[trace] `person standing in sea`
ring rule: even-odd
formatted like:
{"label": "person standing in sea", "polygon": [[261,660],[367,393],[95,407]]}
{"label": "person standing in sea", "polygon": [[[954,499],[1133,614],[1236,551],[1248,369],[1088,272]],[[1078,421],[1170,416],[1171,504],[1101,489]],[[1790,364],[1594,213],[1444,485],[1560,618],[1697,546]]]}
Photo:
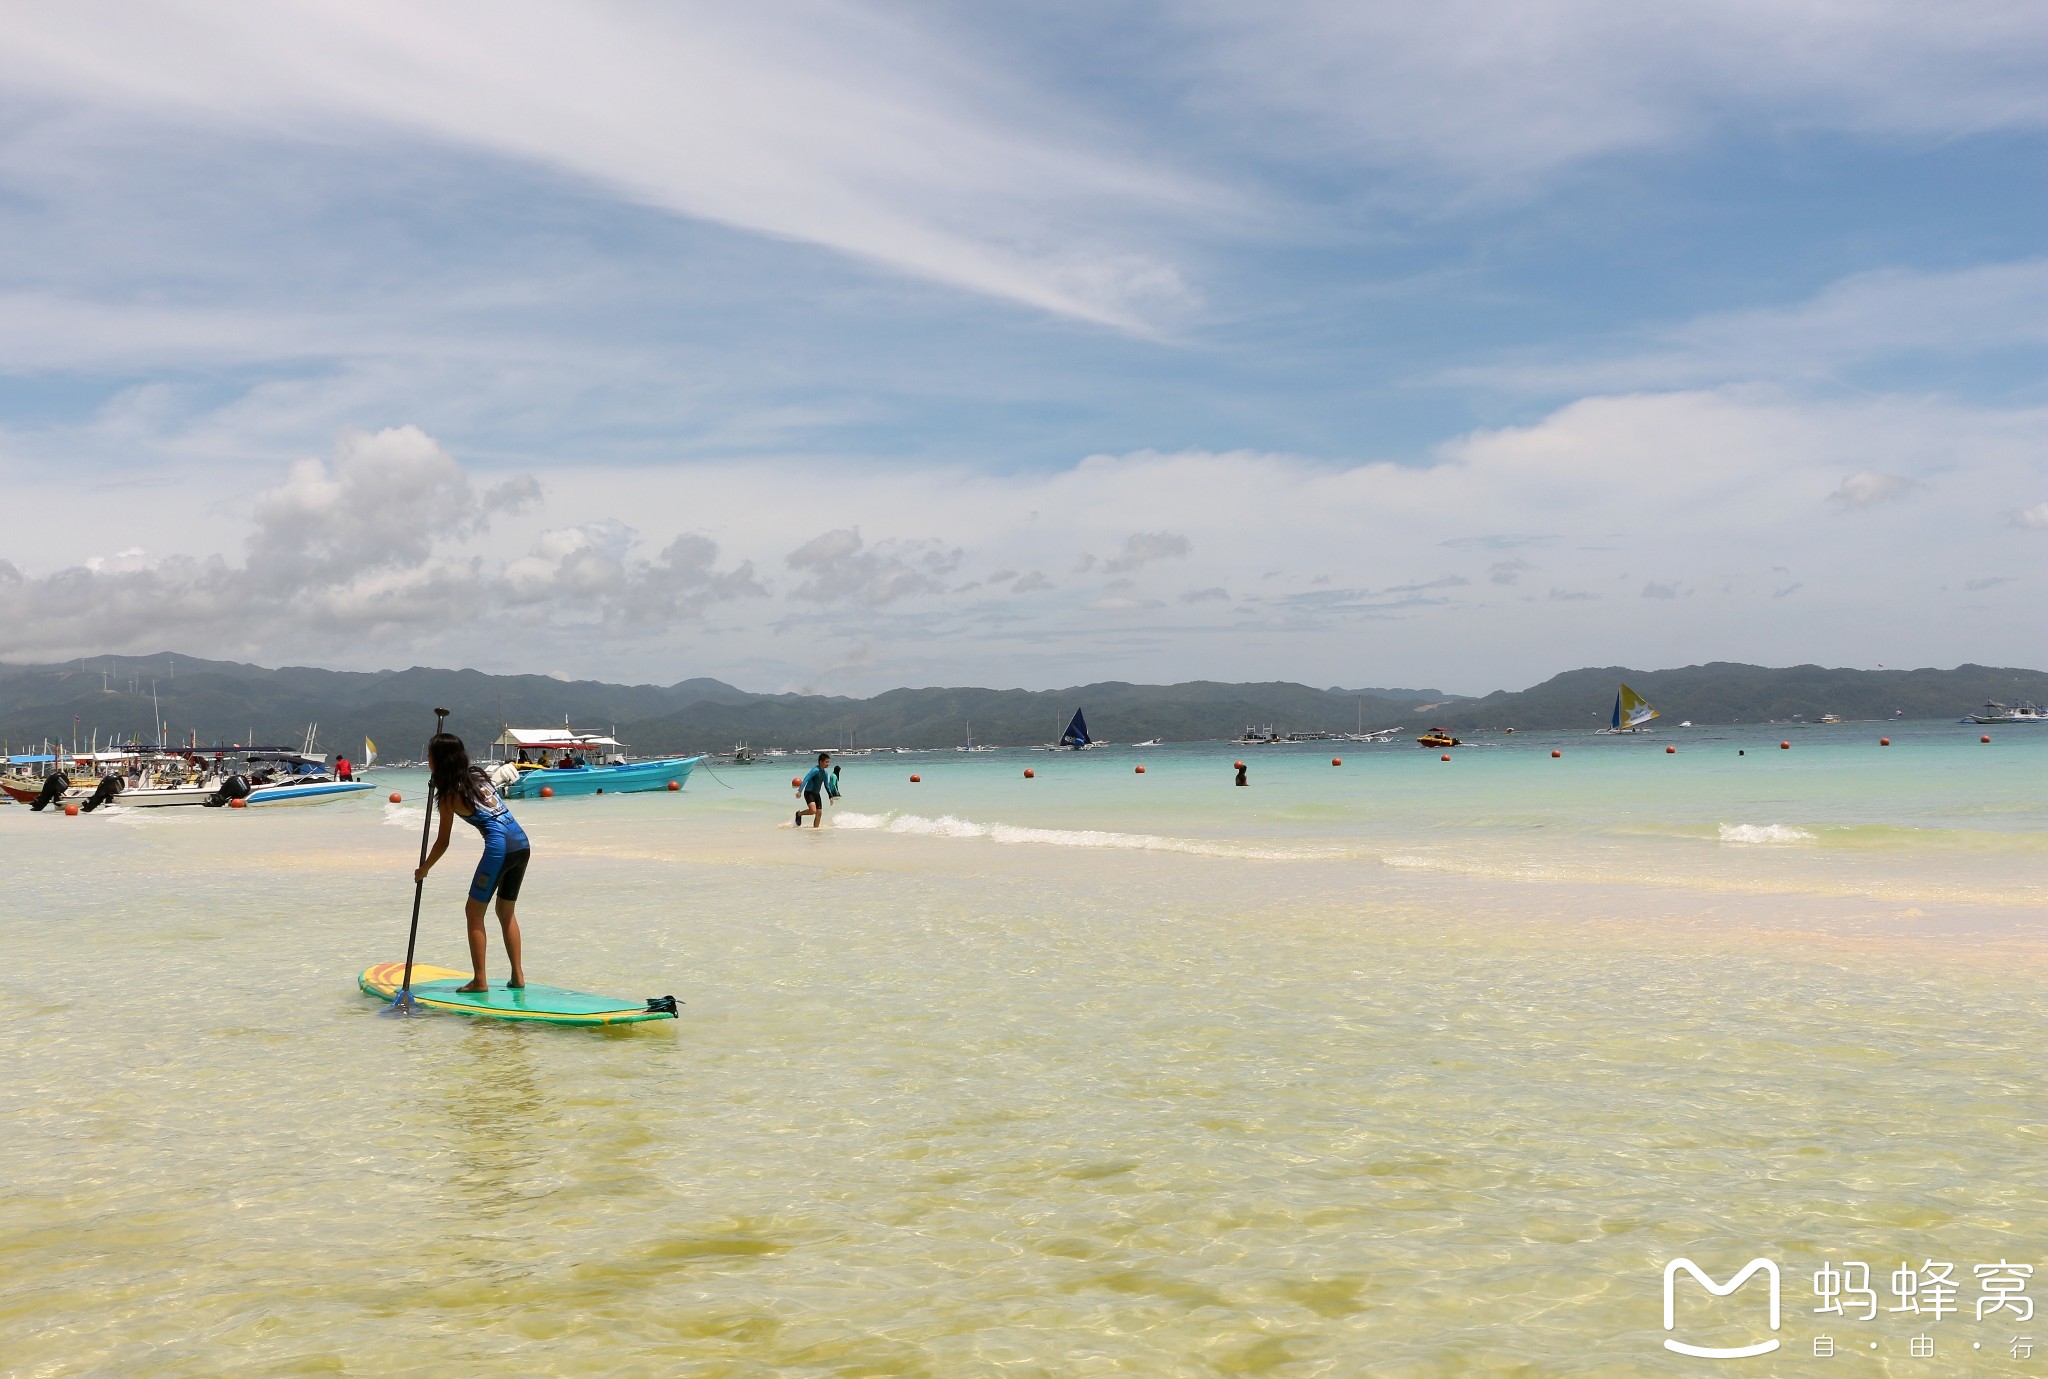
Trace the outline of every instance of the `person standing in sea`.
{"label": "person standing in sea", "polygon": [[478,993],[490,990],[486,975],[487,935],[483,917],[494,898],[511,970],[507,988],[524,988],[521,936],[515,909],[531,854],[530,841],[481,768],[472,764],[460,736],[438,732],[428,743],[429,774],[441,814],[438,837],[426,859],[415,871],[415,882],[422,882],[448,848],[453,819],[459,816],[483,834],[484,848],[465,903],[468,945],[473,967],[473,980],[458,990]]}
{"label": "person standing in sea", "polygon": [[814,829],[821,826],[825,800],[828,796],[835,801],[839,795],[836,773],[830,769],[829,753],[819,753],[816,765],[802,779],[800,787],[805,805],[795,815],[795,826],[801,828],[806,815],[812,816]]}

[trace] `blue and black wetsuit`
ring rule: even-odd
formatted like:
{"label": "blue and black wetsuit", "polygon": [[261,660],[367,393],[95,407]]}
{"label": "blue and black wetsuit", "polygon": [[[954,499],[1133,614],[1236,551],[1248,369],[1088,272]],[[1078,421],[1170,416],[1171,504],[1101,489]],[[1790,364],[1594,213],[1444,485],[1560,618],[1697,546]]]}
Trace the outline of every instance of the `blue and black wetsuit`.
{"label": "blue and black wetsuit", "polygon": [[472,813],[457,816],[476,827],[484,838],[484,851],[470,889],[470,899],[488,904],[494,893],[508,901],[516,901],[530,856],[530,840],[480,769],[472,774]]}
{"label": "blue and black wetsuit", "polygon": [[829,793],[835,800],[840,793],[833,775],[824,768],[814,766],[802,780],[801,789],[806,803],[812,805],[822,805],[824,794]]}

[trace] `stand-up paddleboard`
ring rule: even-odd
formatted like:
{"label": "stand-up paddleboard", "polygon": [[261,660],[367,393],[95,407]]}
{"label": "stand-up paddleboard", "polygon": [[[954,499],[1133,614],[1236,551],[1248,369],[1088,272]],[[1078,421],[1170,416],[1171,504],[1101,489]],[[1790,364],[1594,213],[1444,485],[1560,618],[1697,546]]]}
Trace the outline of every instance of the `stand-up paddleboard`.
{"label": "stand-up paddleboard", "polygon": [[[470,974],[416,963],[412,969],[412,995],[420,1007],[464,1015],[565,1025],[611,1025],[678,1017],[677,1002],[672,995],[637,1002],[535,984],[513,990],[496,983],[486,992],[467,993],[456,990],[470,981]],[[363,970],[358,985],[367,994],[388,1001],[394,998],[404,977],[405,963],[388,961]]]}

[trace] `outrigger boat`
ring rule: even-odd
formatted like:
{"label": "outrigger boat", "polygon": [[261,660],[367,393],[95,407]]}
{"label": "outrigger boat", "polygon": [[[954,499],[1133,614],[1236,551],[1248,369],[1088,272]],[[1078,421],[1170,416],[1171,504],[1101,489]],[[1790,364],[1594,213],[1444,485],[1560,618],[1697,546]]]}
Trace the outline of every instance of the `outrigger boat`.
{"label": "outrigger boat", "polygon": [[2010,706],[1998,701],[1992,701],[1985,704],[1983,713],[1971,715],[1958,721],[1977,725],[2048,724],[2048,711],[2037,704],[2025,702]]}
{"label": "outrigger boat", "polygon": [[517,752],[517,758],[501,758],[492,769],[492,781],[507,799],[537,798],[545,787],[553,796],[656,791],[682,787],[702,756],[632,760],[614,737],[574,730],[566,726],[560,728],[532,729],[506,728],[492,746],[501,752]]}

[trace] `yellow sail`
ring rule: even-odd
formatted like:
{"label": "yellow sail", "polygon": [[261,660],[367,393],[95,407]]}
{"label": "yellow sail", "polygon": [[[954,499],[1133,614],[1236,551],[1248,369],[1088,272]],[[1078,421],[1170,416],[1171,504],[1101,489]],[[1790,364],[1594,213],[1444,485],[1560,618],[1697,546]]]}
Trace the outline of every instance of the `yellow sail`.
{"label": "yellow sail", "polygon": [[1619,688],[1613,726],[1617,728],[1634,728],[1660,716],[1660,712],[1650,705],[1647,700],[1624,683]]}

